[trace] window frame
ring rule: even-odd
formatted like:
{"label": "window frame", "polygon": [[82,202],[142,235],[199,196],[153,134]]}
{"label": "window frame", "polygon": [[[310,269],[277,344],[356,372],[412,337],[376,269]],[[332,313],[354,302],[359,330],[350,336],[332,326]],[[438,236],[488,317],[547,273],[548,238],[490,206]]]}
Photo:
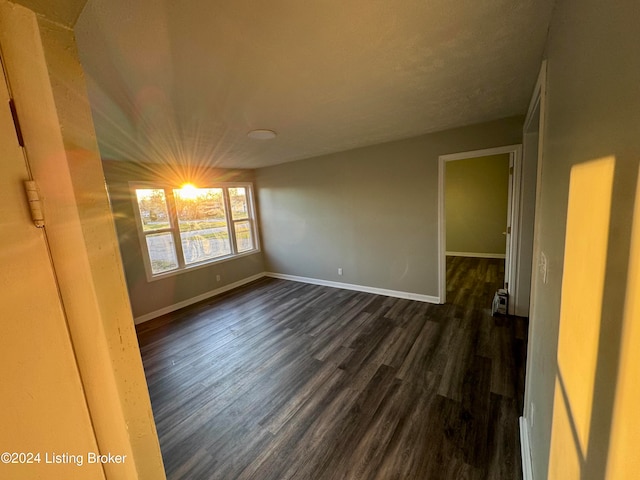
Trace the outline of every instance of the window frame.
{"label": "window frame", "polygon": [[[257,253],[261,251],[258,229],[257,210],[255,203],[254,189],[252,182],[211,182],[196,188],[202,189],[217,188],[222,189],[225,214],[225,219],[231,253],[229,254],[189,264],[186,263],[180,233],[179,220],[177,214],[174,196],[174,189],[178,189],[182,186],[168,183],[148,181],[130,181],[129,185],[135,220],[147,281],[151,282],[164,278],[207,267]],[[148,189],[163,190],[169,219],[169,227],[145,231],[143,224],[136,192],[139,189]],[[147,236],[161,233],[171,233],[175,249],[178,267],[165,272],[153,273],[147,241]],[[248,218],[233,220],[229,188],[245,188],[247,203]],[[238,252],[235,228],[235,224],[241,222],[248,222],[254,248],[243,252]]]}

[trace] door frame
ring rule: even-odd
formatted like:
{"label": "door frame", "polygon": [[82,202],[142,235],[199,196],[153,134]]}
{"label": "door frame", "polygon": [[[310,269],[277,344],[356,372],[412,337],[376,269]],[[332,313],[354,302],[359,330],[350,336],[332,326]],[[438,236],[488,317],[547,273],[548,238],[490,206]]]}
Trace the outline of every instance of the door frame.
{"label": "door frame", "polygon": [[[526,141],[526,134],[536,127],[538,131],[537,150],[536,183],[532,263],[529,311],[529,322],[527,352],[532,348],[532,339],[537,338],[538,334],[537,330],[536,291],[540,282],[544,282],[544,276],[541,271],[540,253],[541,255],[540,239],[541,235],[540,226],[538,222],[541,202],[541,186],[543,170],[544,143],[547,102],[546,84],[547,80],[547,61],[543,60],[532,95],[523,128],[523,137]],[[521,437],[526,443],[527,451],[524,450],[526,444],[522,444],[523,468],[531,469],[531,458],[529,448],[529,433],[534,426],[535,414],[531,399],[531,377],[530,372],[533,367],[532,363],[532,355],[528,354],[526,362],[525,379],[524,406],[520,423],[521,429]],[[534,126],[532,122],[537,119],[538,124]]]}
{"label": "door frame", "polygon": [[[78,59],[73,31],[58,25],[52,31],[47,19],[42,23],[34,12],[25,7],[0,1],[0,49],[11,96],[15,99],[27,156],[25,162],[31,172],[28,177],[36,181],[43,200],[46,225],[40,235],[46,235],[47,259],[57,291],[56,298],[67,319],[64,331],[70,339],[76,368],[80,377],[98,451],[127,456],[126,462],[101,464],[107,478],[165,478],[163,462],[130,305],[128,299],[126,283],[93,125],[82,68]],[[25,216],[29,209],[24,191],[19,191]],[[64,368],[64,375],[69,378],[72,369]],[[51,435],[43,430],[43,440]],[[50,58],[64,60],[48,62]]]}
{"label": "door frame", "polygon": [[[532,122],[537,116],[538,125],[536,125],[538,132],[537,146],[536,185],[534,215],[535,220],[539,217],[541,191],[540,187],[542,178],[544,138],[546,111],[546,93],[547,61],[543,60],[532,95],[523,127],[523,138],[526,142],[526,134],[532,131],[533,126]],[[533,249],[533,263],[530,294],[529,317],[530,319],[534,317],[536,287],[538,283],[540,275],[540,267],[539,263],[540,249],[540,237],[541,233],[538,223],[534,220]]]}
{"label": "door frame", "polygon": [[446,303],[446,221],[445,198],[446,163],[450,161],[504,154],[510,154],[510,161],[513,165],[513,171],[510,177],[511,194],[508,207],[509,217],[511,224],[511,234],[507,251],[508,258],[509,272],[505,272],[505,278],[510,279],[509,292],[509,315],[515,311],[515,294],[517,287],[517,267],[518,249],[520,241],[520,231],[519,227],[520,211],[522,156],[522,144],[509,145],[485,149],[448,154],[439,156],[438,199],[438,238],[439,260],[438,264],[439,280],[439,297],[440,303]]}

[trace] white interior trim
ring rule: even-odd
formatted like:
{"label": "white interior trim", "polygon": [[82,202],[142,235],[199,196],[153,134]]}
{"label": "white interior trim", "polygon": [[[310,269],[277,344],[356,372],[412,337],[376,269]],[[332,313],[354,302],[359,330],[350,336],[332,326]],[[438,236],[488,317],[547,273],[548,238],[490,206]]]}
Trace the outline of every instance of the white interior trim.
{"label": "white interior trim", "polygon": [[438,195],[438,234],[439,256],[438,268],[439,282],[438,293],[441,304],[446,302],[446,227],[445,200],[445,170],[446,162],[508,153],[513,161],[514,170],[512,180],[511,211],[511,238],[509,255],[512,260],[509,265],[511,282],[509,296],[509,313],[512,314],[515,308],[515,302],[511,302],[515,295],[515,289],[518,283],[513,281],[517,276],[517,266],[515,261],[517,257],[520,238],[519,221],[519,208],[512,208],[519,206],[521,191],[520,179],[521,175],[522,149],[521,143],[507,146],[442,155],[439,156]]}
{"label": "white interior trim", "polygon": [[512,189],[509,208],[511,231],[509,250],[509,278],[511,283],[508,287],[509,295],[508,314],[515,315],[518,308],[518,298],[517,294],[519,286],[519,267],[518,260],[520,256],[521,228],[522,207],[523,203],[522,198],[522,175],[523,148],[520,144],[515,151],[510,154],[513,161],[513,172],[511,180],[511,189]]}
{"label": "white interior trim", "polygon": [[[538,136],[537,144],[536,175],[536,185],[534,211],[534,221],[533,244],[532,260],[533,264],[531,274],[529,305],[526,312],[516,312],[517,315],[532,317],[534,297],[534,290],[536,283],[536,277],[538,270],[537,260],[538,256],[538,235],[535,220],[539,211],[540,195],[540,188],[542,172],[542,154],[544,130],[544,123],[546,96],[546,77],[547,61],[543,59],[541,66],[528,108],[523,127],[523,149],[526,144],[526,138],[527,134],[537,132]],[[533,121],[538,117],[538,124],[533,126]],[[519,205],[522,211],[523,205]],[[521,280],[517,277],[517,281]]]}
{"label": "white interior trim", "polygon": [[504,154],[513,152],[522,146],[519,144],[510,145],[479,150],[442,155],[438,158],[447,161],[464,160],[464,159]]}
{"label": "white interior trim", "polygon": [[163,308],[134,318],[135,325],[145,322],[163,315],[212,297],[254,281],[265,276],[264,272],[237,281],[216,289],[212,290],[191,298],[168,306]]}
{"label": "white interior trim", "polygon": [[[543,146],[545,125],[546,103],[546,77],[547,63],[545,59],[542,64],[532,96],[529,109],[525,123],[524,131],[532,129],[531,122],[535,116],[536,110],[539,107],[538,144],[538,154],[534,218],[538,218],[540,206],[541,189],[539,188],[541,184],[543,160]],[[540,229],[535,221],[534,226],[533,257],[533,264],[531,286],[530,309],[531,318],[534,318],[535,296],[535,290],[537,283],[539,269],[538,266],[538,260],[540,252]]]}
{"label": "white interior trim", "polygon": [[265,275],[269,277],[299,282],[330,287],[363,292],[387,296],[396,298],[400,298],[419,301],[427,303],[441,303],[438,297],[408,292],[385,289],[374,287],[345,283],[312,278],[292,275],[282,274],[271,272],[266,272]]}
{"label": "white interior trim", "polygon": [[529,432],[527,421],[524,417],[519,417],[520,431],[521,454],[522,460],[523,480],[534,480],[533,474],[531,454]]}
{"label": "white interior trim", "polygon": [[473,258],[488,258],[505,259],[506,254],[494,253],[490,253],[468,252],[460,252],[446,251],[446,256],[472,257]]}
{"label": "white interior trim", "polygon": [[438,181],[438,267],[438,295],[441,303],[446,303],[446,221],[445,200],[445,174],[446,156],[439,156]]}
{"label": "white interior trim", "polygon": [[[531,130],[531,120],[535,117],[536,109],[539,108],[538,142],[538,155],[534,219],[533,261],[530,296],[528,344],[527,349],[531,353],[531,340],[537,336],[536,329],[536,287],[538,283],[539,275],[538,260],[540,256],[540,229],[538,223],[540,204],[542,171],[546,108],[546,91],[547,63],[545,59],[541,66],[537,81],[533,91],[529,109],[525,123],[524,131]],[[526,362],[524,404],[524,418],[533,418],[530,380],[531,382],[532,355],[528,354]]]}
{"label": "white interior trim", "polygon": [[382,295],[396,298],[400,298],[436,304],[441,303],[438,297],[408,292],[385,289],[374,287],[330,281],[306,277],[268,272],[262,272],[260,273],[207,292],[191,298],[148,313],[134,318],[135,325],[140,324],[166,314],[207,299],[254,281],[265,276],[275,278],[305,283],[325,286]]}

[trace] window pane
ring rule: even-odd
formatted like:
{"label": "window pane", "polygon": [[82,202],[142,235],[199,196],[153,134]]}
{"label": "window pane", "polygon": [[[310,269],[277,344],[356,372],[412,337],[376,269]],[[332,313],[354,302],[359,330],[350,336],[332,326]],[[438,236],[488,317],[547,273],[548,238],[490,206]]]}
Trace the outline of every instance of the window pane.
{"label": "window pane", "polygon": [[191,264],[231,254],[231,248],[225,213],[225,206],[222,188],[191,188],[174,190],[176,209],[185,263]]}
{"label": "window pane", "polygon": [[254,249],[252,234],[249,221],[235,223],[235,231],[237,247],[239,253],[247,251]]}
{"label": "window pane", "polygon": [[233,220],[245,219],[249,218],[249,214],[247,202],[247,193],[245,187],[234,187],[228,189],[230,202],[231,206]]}
{"label": "window pane", "polygon": [[152,272],[155,274],[177,269],[178,265],[173,237],[171,233],[162,233],[160,234],[150,234],[146,236],[146,240],[149,254]]}
{"label": "window pane", "polygon": [[136,193],[140,215],[144,231],[152,231],[167,228],[169,228],[170,224],[164,189],[136,189]]}

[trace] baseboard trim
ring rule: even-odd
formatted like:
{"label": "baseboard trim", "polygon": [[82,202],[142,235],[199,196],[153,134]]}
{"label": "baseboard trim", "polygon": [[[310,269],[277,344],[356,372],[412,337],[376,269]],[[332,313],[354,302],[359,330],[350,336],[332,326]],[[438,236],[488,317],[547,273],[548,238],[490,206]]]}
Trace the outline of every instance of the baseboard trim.
{"label": "baseboard trim", "polygon": [[520,428],[520,432],[521,454],[522,460],[523,480],[534,480],[532,468],[532,464],[531,455],[529,435],[528,427],[528,423],[524,417],[520,417],[519,420]]}
{"label": "baseboard trim", "polygon": [[338,282],[306,277],[276,273],[272,272],[266,272],[265,275],[269,277],[305,283],[343,289],[375,294],[398,298],[413,300],[429,303],[440,304],[439,297],[413,293],[360,285]]}
{"label": "baseboard trim", "polygon": [[207,299],[228,291],[254,281],[265,276],[265,272],[261,272],[261,273],[248,277],[224,286],[204,293],[186,300],[179,302],[163,308],[134,318],[134,323],[137,325],[182,308]]}
{"label": "baseboard trim", "polygon": [[148,313],[134,318],[134,323],[137,325],[215,296],[254,281],[265,276],[281,279],[306,283],[369,293],[430,303],[439,304],[440,301],[439,297],[366,286],[291,275],[268,272],[262,272],[260,273],[207,292],[191,298]]}
{"label": "baseboard trim", "polygon": [[446,251],[446,255],[449,256],[470,257],[477,258],[488,258],[505,259],[507,254],[493,253],[488,253],[466,252],[460,252]]}

